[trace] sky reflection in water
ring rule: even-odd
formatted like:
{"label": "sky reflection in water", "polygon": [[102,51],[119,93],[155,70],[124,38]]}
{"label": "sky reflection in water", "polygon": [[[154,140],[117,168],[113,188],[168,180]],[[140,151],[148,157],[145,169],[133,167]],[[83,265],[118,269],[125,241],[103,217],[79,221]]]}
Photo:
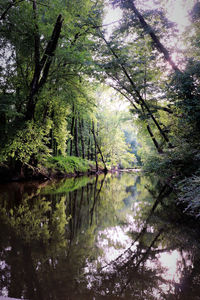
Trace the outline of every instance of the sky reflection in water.
{"label": "sky reflection in water", "polygon": [[2,186],[0,196],[1,212],[0,225],[0,269],[1,275],[0,296],[38,300],[66,300],[66,294],[69,300],[84,299],[101,299],[105,297],[111,299],[147,299],[194,300],[199,299],[200,265],[199,261],[200,253],[198,241],[199,232],[197,224],[182,215],[168,189],[156,179],[136,176],[132,174],[112,175],[105,176],[63,180],[55,182],[38,184],[15,184],[11,187]]}
{"label": "sky reflection in water", "polygon": [[[136,229],[138,225],[134,224],[134,220],[131,215],[127,214],[126,218],[128,225],[121,227],[122,226],[117,226],[101,231],[98,232],[97,243],[97,247],[101,247],[103,254],[100,258],[99,256],[97,261],[91,264],[86,267],[86,273],[92,272],[94,274],[87,278],[90,283],[87,287],[92,288],[92,283],[95,279],[94,272],[98,271],[95,267],[100,264],[102,267],[100,268],[106,272],[113,272],[112,264],[119,257],[124,254],[129,248],[133,253],[136,249],[138,244],[137,242],[136,245],[132,245],[132,239],[128,235],[131,229]],[[166,283],[161,284],[160,287],[165,293],[170,290],[174,292],[176,287],[180,284],[181,274],[185,263],[188,267],[192,265],[191,259],[188,259],[188,253],[181,253],[176,250],[171,251],[166,251],[162,253],[156,255],[155,260],[146,260],[146,267],[154,270],[158,270],[158,266],[162,270],[159,274],[163,279]],[[155,288],[154,295],[158,300],[161,294]],[[163,247],[158,246],[159,250]]]}

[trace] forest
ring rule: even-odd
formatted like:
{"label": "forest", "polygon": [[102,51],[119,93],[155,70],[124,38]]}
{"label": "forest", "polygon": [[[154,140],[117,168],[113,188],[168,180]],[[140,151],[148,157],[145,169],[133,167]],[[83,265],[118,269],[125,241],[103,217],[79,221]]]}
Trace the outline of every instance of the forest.
{"label": "forest", "polygon": [[[0,153],[0,177],[2,181],[42,178],[48,179],[52,176],[64,176],[68,174],[82,174],[90,171],[94,173],[105,172],[115,169],[138,168],[149,174],[157,174],[170,184],[176,192],[179,199],[198,217],[199,200],[200,164],[199,148],[200,144],[200,96],[199,91],[200,65],[199,61],[200,17],[200,2],[195,2],[189,14],[190,24],[180,36],[176,24],[167,18],[163,0],[157,1],[159,8],[145,6],[145,1],[121,0],[111,0],[107,2],[102,0],[0,0],[0,138],[1,142]],[[122,18],[114,25],[111,35],[106,31],[109,24],[104,24],[105,8],[108,4],[114,9],[121,8]],[[178,37],[183,47],[179,50],[174,41]],[[177,53],[176,60],[172,54]]]}
{"label": "forest", "polygon": [[92,300],[96,299],[143,300],[199,300],[200,292],[200,80],[200,0],[0,0],[0,253],[0,300]]}

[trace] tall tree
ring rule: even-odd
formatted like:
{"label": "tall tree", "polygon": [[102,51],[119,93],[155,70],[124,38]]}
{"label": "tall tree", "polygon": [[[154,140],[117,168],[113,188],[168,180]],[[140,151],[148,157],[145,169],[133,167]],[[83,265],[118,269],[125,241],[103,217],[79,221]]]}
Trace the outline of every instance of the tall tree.
{"label": "tall tree", "polygon": [[[25,163],[31,162],[31,156],[39,157],[49,153],[51,145],[47,140],[53,136],[57,150],[64,154],[66,149],[66,142],[69,138],[69,132],[67,128],[67,117],[74,102],[78,102],[83,93],[82,77],[88,68],[91,57],[90,47],[93,43],[90,36],[95,29],[87,22],[88,16],[95,17],[101,24],[102,5],[100,0],[95,4],[90,0],[75,1],[67,4],[61,0],[49,1],[45,3],[35,0],[31,1],[1,1],[0,5],[2,9],[0,35],[1,33],[0,48],[0,55],[3,62],[0,72],[0,113],[2,117],[0,134],[2,138],[1,160],[15,159]],[[37,138],[37,152],[33,144]],[[88,82],[87,75],[83,81]],[[27,131],[31,133],[27,136]]]}

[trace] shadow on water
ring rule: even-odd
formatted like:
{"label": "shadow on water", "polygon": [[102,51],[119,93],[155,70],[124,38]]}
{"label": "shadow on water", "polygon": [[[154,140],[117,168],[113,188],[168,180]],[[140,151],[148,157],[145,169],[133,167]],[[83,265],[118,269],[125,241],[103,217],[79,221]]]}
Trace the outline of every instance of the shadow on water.
{"label": "shadow on water", "polygon": [[182,214],[181,210],[176,204],[175,198],[170,187],[156,179],[130,174],[113,175],[109,174],[100,176],[65,179],[48,183],[14,183],[0,186],[0,296],[38,300],[99,299],[184,300],[195,300],[200,299],[200,259],[199,224],[194,220]]}

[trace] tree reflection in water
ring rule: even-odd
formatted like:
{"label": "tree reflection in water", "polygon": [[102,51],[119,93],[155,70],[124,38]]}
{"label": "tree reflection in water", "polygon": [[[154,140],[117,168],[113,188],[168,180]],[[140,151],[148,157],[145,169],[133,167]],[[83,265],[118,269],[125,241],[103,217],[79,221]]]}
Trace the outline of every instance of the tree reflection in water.
{"label": "tree reflection in water", "polygon": [[200,267],[199,228],[197,222],[181,214],[181,208],[177,207],[171,188],[152,178],[140,177],[131,174],[113,175],[104,176],[67,179],[48,183],[13,184],[1,186],[0,203],[0,232],[0,270],[1,274],[0,289],[2,295],[16,298],[37,299],[111,299],[162,299],[173,300],[200,299]]}

